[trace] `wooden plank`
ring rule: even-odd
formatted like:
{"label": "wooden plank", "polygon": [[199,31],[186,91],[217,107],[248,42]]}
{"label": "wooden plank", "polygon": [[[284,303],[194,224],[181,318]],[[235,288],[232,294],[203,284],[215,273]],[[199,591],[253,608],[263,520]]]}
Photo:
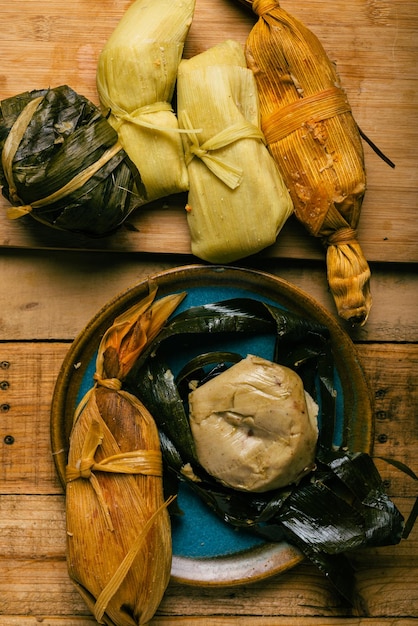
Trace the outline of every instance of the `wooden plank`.
{"label": "wooden plank", "polygon": [[[67,573],[65,559],[65,527],[63,498],[35,496],[1,496],[1,522],[2,536],[9,537],[6,554],[1,556],[0,588],[0,614],[23,615],[82,615],[87,613],[83,602],[72,585]],[[259,583],[232,588],[196,588],[171,582],[159,609],[159,614],[168,616],[219,615],[290,615],[350,615],[350,611],[337,601],[329,584],[310,564],[304,563],[296,568],[279,576]],[[352,557],[357,569],[358,589],[367,602],[370,616],[414,616],[414,608],[418,599],[417,572],[414,566],[418,546],[416,530],[405,545],[366,550]],[[406,502],[398,499],[398,505],[406,507]],[[17,536],[13,535],[13,526],[17,526]],[[51,515],[52,523],[45,515]],[[0,547],[3,553],[4,539]]]}
{"label": "wooden plank", "polygon": [[[53,493],[61,490],[51,455],[49,416],[52,393],[57,375],[68,346],[52,344],[14,344],[7,346],[2,344],[0,357],[2,382],[0,394],[1,410],[0,485],[0,494],[13,493]],[[13,441],[8,446],[6,441]]]}
{"label": "wooden plank", "polygon": [[[18,551],[11,557],[7,555],[1,557],[0,586],[0,614],[21,615],[34,615],[81,616],[90,614],[68,577],[65,559],[64,501],[47,502],[52,498],[37,496],[15,497],[15,512],[11,521],[2,514],[2,528],[14,519],[16,524],[26,524],[26,555],[21,554],[22,548],[15,542]],[[271,616],[351,616],[351,611],[338,600],[327,580],[310,563],[303,563],[294,569],[262,582],[231,588],[199,588],[170,582],[158,611],[158,615],[169,617],[206,616],[210,618],[228,616]],[[408,547],[394,546],[365,551],[352,557],[356,566],[358,590],[368,605],[368,617],[414,617],[418,596],[418,572],[414,566],[418,547],[418,535],[408,538]],[[61,536],[53,531],[49,534],[44,514],[48,509],[55,518],[61,516]],[[22,506],[22,501],[31,500]]]}
{"label": "wooden plank", "polygon": [[[31,495],[1,494],[0,499],[0,558],[4,560],[14,560],[23,562],[48,560],[59,561],[65,560],[66,529],[65,524],[65,497],[61,494]],[[375,549],[360,550],[356,552],[355,561],[359,568],[363,570],[367,569],[371,555],[382,563],[394,558],[398,566],[402,564],[406,566],[410,561],[413,565],[418,547],[418,529],[415,528],[409,538],[398,545]],[[400,497],[396,495],[392,497],[403,515],[407,515],[411,509],[412,497]],[[187,589],[188,585],[177,584],[178,588]],[[264,581],[259,584],[260,588],[268,584]],[[282,574],[276,579],[281,580]]]}
{"label": "wooden plank", "polygon": [[[405,617],[397,619],[389,618],[368,618],[356,617],[350,618],[306,617],[245,617],[245,626],[417,626],[418,619]],[[150,622],[150,626],[235,626],[243,622],[241,617],[156,617]],[[94,626],[98,623],[91,617],[42,617],[42,626]],[[0,615],[0,626],[39,626],[39,619],[35,617],[19,617],[12,615],[4,617]]]}
{"label": "wooden plank", "polygon": [[[2,281],[0,292],[0,340],[73,340],[97,312],[118,294],[155,274],[179,265],[178,257],[159,257],[158,263],[147,255],[138,260],[135,254],[112,255],[103,253],[42,252],[2,250],[0,256],[0,274]],[[372,265],[372,288],[373,304],[368,322],[362,328],[351,328],[338,317],[338,321],[356,341],[378,341],[413,342],[418,340],[418,273],[414,265],[402,267],[402,273],[396,268],[386,266]],[[262,270],[286,280],[301,289],[319,302],[337,319],[334,304],[327,285],[325,264],[320,262],[304,265],[297,261],[270,260],[241,266]]]}
{"label": "wooden plank", "polygon": [[[359,231],[359,240],[369,261],[418,262],[418,223],[415,217],[418,193],[418,171],[415,165],[415,149],[418,132],[418,120],[414,110],[414,98],[418,89],[416,67],[418,15],[417,4],[410,0],[374,2],[355,0],[348,5],[341,1],[326,3],[321,0],[308,0],[301,5],[287,0],[281,5],[304,22],[319,36],[331,59],[335,61],[358,122],[363,130],[397,165],[393,171],[366,146],[365,150],[368,184]],[[0,2],[3,26],[0,39],[3,67],[8,69],[0,77],[2,99],[27,90],[66,83],[96,102],[95,73],[97,58],[105,42],[129,3],[125,0],[101,4],[100,9],[87,0],[69,4],[63,16],[61,4],[53,0],[41,0],[35,4],[27,0],[12,3]],[[21,223],[11,222],[6,218],[7,200],[0,199],[0,247],[61,249],[175,253],[187,256],[191,250],[184,209],[184,200],[169,198],[134,214],[130,219],[132,229],[123,228],[111,237],[95,240],[57,232],[28,220]],[[227,38],[233,38],[243,44],[255,18],[233,0],[197,0],[195,16],[185,47],[185,56],[189,57]],[[309,236],[301,226],[291,218],[275,244],[260,257],[321,259],[323,254],[320,245]]]}

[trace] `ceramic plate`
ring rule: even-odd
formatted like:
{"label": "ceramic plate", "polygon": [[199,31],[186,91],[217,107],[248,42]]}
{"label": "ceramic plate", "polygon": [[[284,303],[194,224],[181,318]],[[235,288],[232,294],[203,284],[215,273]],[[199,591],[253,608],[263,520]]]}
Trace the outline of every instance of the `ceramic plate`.
{"label": "ceramic plate", "polygon": [[[331,334],[335,363],[335,376],[337,392],[337,417],[333,443],[338,445],[344,442],[351,450],[370,452],[372,443],[372,407],[367,384],[352,341],[331,315],[311,297],[286,281],[263,272],[230,267],[193,265],[174,269],[151,277],[152,281],[158,285],[158,297],[186,290],[187,295],[176,312],[198,305],[238,297],[248,297],[267,302],[313,319],[327,326]],[[184,486],[179,493],[179,504],[185,514],[180,520],[173,520],[173,555],[172,578],[179,582],[197,585],[235,585],[262,579],[293,567],[303,558],[299,551],[285,542],[267,543],[246,533],[232,529],[211,513],[199,499]],[[73,343],[64,361],[57,380],[52,403],[51,422],[52,451],[58,473],[64,486],[69,437],[75,408],[79,400],[92,385],[96,352],[103,334],[117,316],[148,294],[149,282],[144,281],[116,297],[99,311]],[[247,351],[269,358],[269,345],[244,346]]]}

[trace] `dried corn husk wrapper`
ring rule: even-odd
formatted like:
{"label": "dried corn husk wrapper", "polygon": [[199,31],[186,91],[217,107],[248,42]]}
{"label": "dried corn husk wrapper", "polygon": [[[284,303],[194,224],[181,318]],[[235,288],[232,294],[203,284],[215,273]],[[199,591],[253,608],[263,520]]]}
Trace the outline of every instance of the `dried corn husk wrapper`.
{"label": "dried corn husk wrapper", "polygon": [[328,58],[316,36],[301,23],[281,8],[277,0],[240,0],[251,7],[259,17],[246,42],[246,57],[248,66],[253,70],[259,90],[262,128],[269,147],[289,188],[294,203],[295,213],[311,234],[322,239],[327,249],[327,265],[328,281],[339,315],[352,323],[365,323],[371,306],[370,285],[370,270],[357,239],[356,231],[366,185],[363,151],[359,131],[334,66]]}
{"label": "dried corn husk wrapper", "polygon": [[125,13],[100,54],[97,71],[97,87],[102,109],[111,124],[117,131],[122,145],[138,169],[145,186],[148,201],[187,190],[188,180],[178,122],[171,105],[179,63],[182,55],[185,39],[192,21],[196,0],[136,0]]}
{"label": "dried corn husk wrapper", "polygon": [[[236,41],[227,40],[190,59],[181,61],[178,76],[178,113],[180,124],[190,132],[183,137],[190,182],[187,210],[187,217],[193,254],[207,261],[226,263],[254,254],[274,243],[279,232],[293,210],[291,199],[276,165],[265,145],[259,122],[257,90],[253,74],[246,66],[243,50]],[[202,128],[201,132],[193,132],[197,128]]]}
{"label": "dried corn husk wrapper", "polygon": [[8,212],[10,218],[15,219],[29,214],[39,222],[63,230],[78,232],[91,236],[99,236],[109,234],[122,224],[134,209],[145,202],[144,190],[138,172],[119,143],[117,134],[94,104],[64,84],[56,88],[26,92],[0,102],[0,144],[1,156],[0,183],[3,187],[2,192],[12,205]]}
{"label": "dried corn husk wrapper", "polygon": [[162,462],[157,427],[151,415],[137,398],[122,389],[122,383],[139,354],[154,337],[185,294],[169,296],[154,302],[156,290],[152,290],[149,296],[120,316],[104,335],[99,348],[96,365],[95,384],[82,400],[76,412],[71,436],[66,477],[67,563],[70,576],[98,622],[113,626],[134,626],[147,624],[156,611],[169,581],[172,555],[170,522],[162,486]]}

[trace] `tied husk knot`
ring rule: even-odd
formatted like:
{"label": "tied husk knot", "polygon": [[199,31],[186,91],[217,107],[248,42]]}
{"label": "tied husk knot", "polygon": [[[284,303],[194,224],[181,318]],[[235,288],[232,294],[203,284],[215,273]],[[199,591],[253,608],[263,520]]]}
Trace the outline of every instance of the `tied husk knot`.
{"label": "tied husk knot", "polygon": [[109,389],[112,389],[117,391],[121,390],[122,386],[122,382],[117,378],[103,378],[96,372],[93,377],[99,387],[100,386],[105,387]]}
{"label": "tied husk knot", "polygon": [[244,119],[240,121],[224,128],[199,145],[197,131],[193,131],[191,122],[187,111],[183,111],[180,117],[180,121],[182,122],[190,143],[186,148],[186,165],[189,165],[194,157],[199,158],[217,178],[226,184],[229,188],[234,189],[241,183],[243,174],[243,168],[229,162],[224,158],[217,156],[214,152],[243,139],[256,139],[265,142],[264,136],[261,130],[253,124]]}
{"label": "tied husk knot", "polygon": [[343,227],[331,234],[327,239],[327,245],[335,245],[350,244],[357,241],[357,230],[347,227]]}
{"label": "tied husk knot", "polygon": [[151,129],[171,132],[179,129],[176,129],[161,127],[155,124],[147,121],[147,116],[156,113],[164,111],[173,112],[171,104],[167,102],[158,102],[140,107],[132,112],[128,112],[114,102],[109,96],[105,88],[101,85],[101,100],[104,110],[108,109],[108,114],[113,116],[115,118],[114,125],[115,130],[119,129],[121,124],[125,122]]}
{"label": "tied husk knot", "polygon": [[258,16],[262,17],[267,14],[273,10],[278,7],[278,2],[274,0],[254,0],[252,3],[252,9]]}
{"label": "tied husk knot", "polygon": [[[100,462],[96,462],[95,457],[98,447],[102,444],[104,435],[101,425],[101,420],[96,416],[92,418],[89,428],[87,432],[80,457],[73,466],[68,465],[66,469],[66,478],[68,482],[81,478],[90,480],[93,472],[101,471],[105,472],[127,474],[138,474],[158,476],[162,477],[162,469],[161,454],[159,450],[136,450],[126,453],[117,454],[104,458]],[[93,410],[97,411],[97,405],[95,402]]]}

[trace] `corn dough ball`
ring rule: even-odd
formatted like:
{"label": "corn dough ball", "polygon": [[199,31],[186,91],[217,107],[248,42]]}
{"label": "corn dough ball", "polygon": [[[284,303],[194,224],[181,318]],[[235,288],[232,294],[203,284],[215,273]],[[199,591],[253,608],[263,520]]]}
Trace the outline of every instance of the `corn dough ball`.
{"label": "corn dough ball", "polygon": [[318,428],[317,424],[318,406],[304,389],[302,380],[297,373],[290,369],[257,356],[249,355],[238,363],[194,390],[189,395],[190,425],[200,463],[207,472],[225,485],[242,491],[263,492],[298,482],[303,476],[314,468]]}

